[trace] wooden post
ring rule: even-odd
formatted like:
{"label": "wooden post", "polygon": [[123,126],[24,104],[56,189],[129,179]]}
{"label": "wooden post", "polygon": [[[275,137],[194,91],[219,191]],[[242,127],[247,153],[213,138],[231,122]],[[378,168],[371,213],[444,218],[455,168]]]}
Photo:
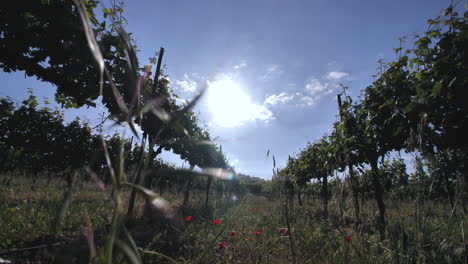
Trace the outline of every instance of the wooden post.
{"label": "wooden post", "polygon": [[339,107],[339,112],[341,120],[343,120],[342,106],[341,95],[342,94],[337,94],[337,99]]}
{"label": "wooden post", "polygon": [[158,81],[161,71],[161,65],[164,52],[164,48],[162,47],[161,46],[158,58],[157,66],[153,83],[153,96],[156,93],[157,89],[157,85]]}
{"label": "wooden post", "polygon": [[[161,70],[162,59],[164,52],[164,48],[161,46],[158,58],[157,67],[154,78],[153,83],[152,91],[149,96],[150,100],[145,100],[144,104],[145,103],[149,103],[156,93],[157,89],[157,85]],[[146,162],[146,165],[153,163],[151,159],[154,154],[154,148],[153,150],[155,144],[154,139],[154,135],[150,135],[145,132],[143,134],[141,150],[139,159],[143,159],[144,147],[143,141],[145,143],[148,139],[149,145],[148,162]],[[132,189],[128,208],[127,213],[127,218],[132,217],[136,193],[135,189]],[[142,166],[139,166],[136,174],[134,180],[134,184],[140,184],[141,180]],[[143,123],[141,127],[146,127]],[[144,118],[141,123],[145,122]]]}
{"label": "wooden post", "polygon": [[[138,164],[135,170],[135,173],[133,183],[134,185],[140,184],[140,180],[143,166],[144,166],[143,158],[144,154],[144,149],[146,145],[146,134],[144,134],[142,138],[139,156],[139,159]],[[133,210],[136,196],[136,192],[134,188],[132,188],[131,194],[130,196],[129,203],[127,211],[127,220],[131,218],[133,215]]]}
{"label": "wooden post", "polygon": [[[183,202],[183,207],[185,208],[188,206],[189,202],[190,191],[192,188],[193,179],[193,175],[190,175],[188,180],[187,181],[185,188],[185,190]],[[192,172],[195,166],[196,165],[190,165],[190,167],[189,171]]]}
{"label": "wooden post", "polygon": [[[347,161],[349,174],[351,182],[353,195],[353,199],[355,210],[357,224],[361,224],[360,215],[360,207],[358,197],[358,182],[354,174],[353,166],[349,159],[349,157],[347,154]],[[338,94],[337,97],[337,102],[338,100],[340,118],[343,122],[344,116],[342,108],[342,105],[341,94]],[[345,127],[346,131],[349,128]]]}

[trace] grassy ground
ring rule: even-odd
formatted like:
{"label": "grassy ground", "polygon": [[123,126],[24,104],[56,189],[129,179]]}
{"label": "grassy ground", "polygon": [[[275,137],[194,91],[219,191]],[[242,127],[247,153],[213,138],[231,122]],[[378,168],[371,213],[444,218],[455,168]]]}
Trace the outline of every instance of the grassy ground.
{"label": "grassy ground", "polygon": [[[329,218],[323,219],[319,200],[302,206],[287,204],[277,201],[269,201],[263,197],[247,195],[237,202],[218,200],[212,200],[213,207],[207,209],[200,206],[202,197],[195,195],[192,208],[179,210],[173,220],[166,219],[156,211],[148,218],[141,218],[143,199],[137,202],[137,217],[127,224],[138,247],[146,251],[141,254],[145,263],[163,263],[171,261],[147,252],[160,252],[180,263],[292,263],[295,259],[295,263],[466,263],[467,227],[468,218],[460,211],[451,217],[449,207],[444,204],[388,201],[388,217],[387,240],[380,241],[375,225],[376,209],[372,200],[365,203],[362,210],[362,224],[356,225],[350,201],[345,204],[346,210],[341,211],[338,201],[332,200]],[[86,215],[90,216],[97,240],[105,234],[112,210],[106,197],[93,183],[78,183],[72,202],[58,236],[50,237],[50,225],[62,204],[65,182],[53,181],[51,185],[43,179],[32,184],[29,179],[19,178],[6,185],[0,186],[0,247],[2,251],[44,244],[50,240],[64,243],[63,248],[78,245],[86,252],[87,244],[82,235]],[[0,257],[27,261],[24,259],[37,260],[33,255],[39,255],[42,250]],[[177,204],[177,197],[171,194],[168,198]],[[87,258],[82,256],[82,261],[86,264]],[[217,225],[213,220],[221,220]]]}
{"label": "grassy ground", "polygon": [[[194,237],[191,256],[203,251],[205,247],[195,245],[210,245],[211,247],[201,263],[293,263],[293,250],[296,263],[466,263],[466,218],[460,215],[449,221],[449,216],[442,210],[433,211],[425,218],[414,210],[414,205],[410,203],[402,204],[397,208],[389,208],[387,240],[381,242],[373,222],[377,214],[370,201],[364,209],[363,224],[356,226],[350,214],[352,210],[346,210],[343,217],[338,217],[338,207],[336,202],[332,207],[330,219],[322,219],[318,205],[286,207],[276,202],[271,202],[259,197],[249,197],[243,204],[233,208],[225,215],[219,216],[223,220],[223,225],[191,223],[189,235]],[[286,210],[288,210],[290,226],[290,237],[285,236],[279,229],[287,227]],[[222,242],[226,242],[226,249],[216,251],[216,247]],[[232,230],[236,231],[236,237],[228,236]],[[260,231],[259,235],[254,234],[256,230]]]}

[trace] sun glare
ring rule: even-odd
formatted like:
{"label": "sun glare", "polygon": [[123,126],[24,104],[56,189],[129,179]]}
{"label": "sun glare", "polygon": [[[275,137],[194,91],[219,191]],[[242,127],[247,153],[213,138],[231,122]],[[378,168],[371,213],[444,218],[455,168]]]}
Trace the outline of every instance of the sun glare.
{"label": "sun glare", "polygon": [[241,88],[240,84],[228,76],[225,76],[217,80],[209,83],[207,94],[207,101],[209,110],[214,122],[221,127],[235,127],[240,125],[245,121],[252,119],[254,111],[252,111],[256,105],[251,103],[251,97]]}

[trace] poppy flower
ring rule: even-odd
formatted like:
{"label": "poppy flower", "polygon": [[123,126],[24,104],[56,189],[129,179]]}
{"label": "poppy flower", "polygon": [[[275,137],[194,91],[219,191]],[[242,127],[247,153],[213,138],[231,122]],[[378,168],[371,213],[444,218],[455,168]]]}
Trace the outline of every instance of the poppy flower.
{"label": "poppy flower", "polygon": [[192,216],[187,216],[186,218],[185,216],[185,221],[188,222],[190,222],[192,220]]}
{"label": "poppy flower", "polygon": [[212,222],[216,225],[217,225],[221,223],[221,220],[217,219]]}
{"label": "poppy flower", "polygon": [[289,236],[290,234],[288,229],[286,228],[281,228],[280,230],[283,236]]}
{"label": "poppy flower", "polygon": [[237,223],[235,223],[235,226],[238,227],[240,225]]}
{"label": "poppy flower", "polygon": [[345,240],[348,242],[351,242],[353,238],[352,236],[348,236],[346,238],[345,236]]}
{"label": "poppy flower", "polygon": [[221,242],[219,246],[219,250],[227,249],[226,248],[227,246],[225,242]]}
{"label": "poppy flower", "polygon": [[230,233],[230,236],[236,236],[236,233],[233,229]]}
{"label": "poppy flower", "polygon": [[260,234],[260,230],[258,228],[254,233],[255,235],[259,235]]}

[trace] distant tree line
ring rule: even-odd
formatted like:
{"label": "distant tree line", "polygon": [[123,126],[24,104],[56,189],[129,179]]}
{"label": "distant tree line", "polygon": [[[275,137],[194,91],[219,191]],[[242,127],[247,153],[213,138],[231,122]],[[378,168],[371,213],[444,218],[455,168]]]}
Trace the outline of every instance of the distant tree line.
{"label": "distant tree line", "polygon": [[[133,144],[132,139],[124,139],[118,134],[103,137],[103,141],[100,134],[93,134],[88,123],[82,122],[77,118],[68,124],[64,123],[63,112],[59,109],[52,110],[48,107],[38,108],[38,102],[35,96],[31,93],[28,99],[24,100],[20,105],[15,105],[9,98],[0,98],[0,116],[1,120],[0,135],[0,172],[7,173],[13,171],[19,171],[34,177],[40,177],[44,175],[50,175],[54,177],[72,173],[87,165],[100,175],[105,175],[107,171],[107,164],[105,160],[102,142],[106,144],[110,158],[117,161],[121,146],[125,160],[125,171],[129,171],[136,166],[141,148],[138,144]],[[161,160],[155,160],[158,166],[162,165]],[[108,182],[107,178],[103,180]]]}
{"label": "distant tree line", "polygon": [[[78,118],[68,124],[64,123],[63,114],[59,109],[52,110],[46,106],[38,109],[38,102],[35,96],[31,94],[28,99],[24,100],[20,105],[15,105],[9,98],[0,98],[0,173],[6,174],[15,173],[21,173],[36,180],[40,178],[69,178],[74,173],[79,172],[85,175],[83,168],[87,165],[106,184],[110,184],[111,180],[103,146],[103,141],[107,148],[107,152],[113,164],[119,164],[118,159],[124,159],[123,170],[129,177],[133,175],[141,159],[147,159],[148,151],[142,150],[141,146],[133,142],[133,138],[123,138],[117,133],[111,136],[104,136],[100,134],[93,134],[88,123],[81,122]],[[150,188],[158,190],[161,195],[165,192],[184,194],[187,204],[191,190],[205,191],[207,176],[200,174],[189,174],[185,172],[176,170],[175,166],[166,163],[160,159],[153,159],[152,164],[152,169],[160,169],[165,172],[155,173],[150,178]],[[248,190],[237,178],[232,177],[232,181],[226,183],[221,180],[216,180],[212,191],[219,198],[225,195],[231,196],[234,194],[241,195]],[[190,189],[185,187],[190,181]],[[114,170],[120,169],[115,166]]]}

